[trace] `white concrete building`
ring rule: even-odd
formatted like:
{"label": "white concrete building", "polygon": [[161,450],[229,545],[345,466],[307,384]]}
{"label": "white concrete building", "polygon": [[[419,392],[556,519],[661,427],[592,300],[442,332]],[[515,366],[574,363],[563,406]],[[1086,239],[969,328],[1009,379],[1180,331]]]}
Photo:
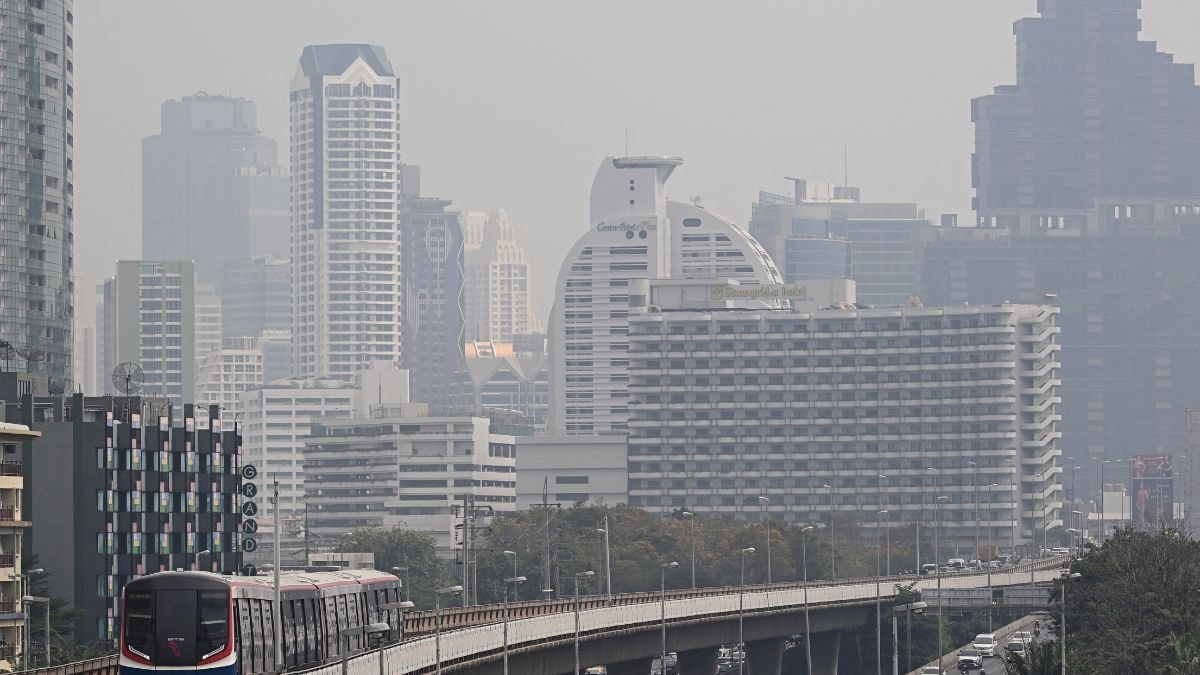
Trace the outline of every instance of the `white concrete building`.
{"label": "white concrete building", "polygon": [[376,361],[400,362],[403,318],[401,290],[401,165],[398,142],[398,81],[381,47],[360,44],[314,45],[305,48],[290,90],[290,130],[292,240],[293,350],[294,374],[304,377],[332,377],[349,383],[354,372]]}
{"label": "white concrete building", "polygon": [[496,513],[512,512],[516,507],[515,437],[489,433],[489,419],[478,417],[426,417],[384,410],[369,418],[329,420],[315,426],[305,445],[305,499],[308,504],[311,532],[328,540],[359,526],[403,527],[425,531],[435,536],[439,550],[448,558],[456,545],[456,524],[466,497],[473,497],[477,509],[489,507]]}
{"label": "white concrete building", "polygon": [[521,437],[517,439],[517,507],[522,510],[546,501],[568,507],[578,502],[611,505],[626,503],[628,498],[627,446],[625,438],[620,436],[588,436],[574,435]]}
{"label": "white concrete building", "polygon": [[242,411],[240,399],[243,392],[261,387],[264,381],[264,356],[256,338],[242,337],[224,339],[220,348],[210,351],[200,359],[194,402],[200,405],[207,406],[215,404],[221,406],[222,417],[231,417]]}
{"label": "white concrete building", "polygon": [[530,333],[533,324],[530,301],[530,267],[516,238],[513,226],[506,212],[498,210],[481,218],[481,213],[470,214],[466,223],[471,245],[466,254],[464,299],[465,303],[465,335],[467,340],[486,340],[496,342],[511,342],[514,335]]}
{"label": "white concrete building", "polygon": [[727,310],[667,303],[650,289],[651,306],[631,309],[629,481],[630,504],[665,514],[682,507],[696,512],[760,518],[759,496],[768,497],[771,516],[801,523],[822,522],[832,510],[859,515],[870,525],[886,509],[890,523],[935,523],[940,494],[949,498],[940,508],[946,542],[965,551],[973,550],[978,525],[982,543],[1006,547],[1029,540],[1032,530],[1061,525],[1062,491],[1059,441],[1057,307],[1017,305],[860,309]]}
{"label": "white concrete building", "polygon": [[603,159],[592,185],[589,228],[570,251],[559,272],[549,331],[551,387],[550,432],[573,434],[623,434],[628,426],[628,286],[631,279],[728,277],[746,284],[780,284],[782,280],[769,256],[751,236],[731,222],[694,205],[666,201],[665,181],[683,160],[669,157],[628,157]]}

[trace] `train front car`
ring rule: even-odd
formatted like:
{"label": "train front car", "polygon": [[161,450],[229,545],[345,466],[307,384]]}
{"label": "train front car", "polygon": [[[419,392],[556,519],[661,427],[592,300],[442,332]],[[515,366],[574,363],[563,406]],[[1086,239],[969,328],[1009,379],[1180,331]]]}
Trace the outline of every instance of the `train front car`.
{"label": "train front car", "polygon": [[232,630],[232,610],[231,589],[225,578],[214,574],[190,572],[161,572],[137,578],[125,585],[123,606],[119,663],[121,675],[145,675],[157,671],[170,671],[174,674],[237,675],[237,663]]}

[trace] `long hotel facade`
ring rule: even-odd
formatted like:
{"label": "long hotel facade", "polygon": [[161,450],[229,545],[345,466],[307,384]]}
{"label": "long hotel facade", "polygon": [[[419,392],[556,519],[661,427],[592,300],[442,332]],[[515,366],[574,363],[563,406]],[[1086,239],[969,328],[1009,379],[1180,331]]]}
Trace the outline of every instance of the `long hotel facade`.
{"label": "long hotel facade", "polygon": [[850,302],[833,309],[755,309],[739,307],[688,306],[674,284],[650,282],[648,304],[630,309],[630,382],[629,503],[661,514],[684,508],[697,513],[759,518],[761,497],[767,497],[770,516],[800,523],[824,522],[831,512],[855,515],[871,525],[885,509],[890,524],[942,521],[947,542],[970,551],[978,531],[983,542],[1006,548],[1028,541],[1032,530],[1061,525],[1062,494],[1058,423],[1058,308],[1047,305],[1015,305],[857,309]]}

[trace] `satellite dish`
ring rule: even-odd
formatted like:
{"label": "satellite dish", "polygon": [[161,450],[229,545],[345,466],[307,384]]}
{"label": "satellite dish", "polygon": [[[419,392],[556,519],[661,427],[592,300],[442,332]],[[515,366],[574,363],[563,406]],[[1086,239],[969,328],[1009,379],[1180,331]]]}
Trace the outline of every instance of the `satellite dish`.
{"label": "satellite dish", "polygon": [[144,376],[142,368],[136,364],[129,362],[121,362],[114,370],[112,374],[112,380],[114,385],[118,391],[128,396],[138,393],[142,388],[144,381]]}
{"label": "satellite dish", "polygon": [[35,347],[27,346],[17,346],[16,351],[17,355],[26,360],[31,362],[35,362],[45,360],[46,356],[44,351]]}

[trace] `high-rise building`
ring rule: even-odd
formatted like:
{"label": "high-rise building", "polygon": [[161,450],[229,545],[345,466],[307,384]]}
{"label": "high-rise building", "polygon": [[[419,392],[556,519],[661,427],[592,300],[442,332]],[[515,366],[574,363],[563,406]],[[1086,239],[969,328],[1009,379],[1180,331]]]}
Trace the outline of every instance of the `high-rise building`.
{"label": "high-rise building", "polygon": [[631,303],[629,474],[630,504],[665,514],[679,509],[759,519],[759,496],[768,498],[766,513],[792,522],[819,523],[831,512],[851,513],[872,524],[884,508],[891,524],[933,521],[939,495],[950,498],[941,508],[946,537],[972,551],[978,523],[983,543],[1005,546],[1028,540],[1033,531],[1061,524],[1061,471],[1059,450],[1057,307],[1016,305],[858,309],[831,309],[808,287],[809,300],[786,309],[754,308],[738,302],[719,306],[706,286],[692,296],[704,301],[690,301],[672,285],[650,282],[640,307]]}
{"label": "high-rise building", "polygon": [[404,179],[398,144],[398,82],[382,47],[358,44],[313,45],[304,48],[290,91],[290,129],[292,241],[293,353],[294,372],[301,377],[331,377],[349,382],[354,372],[375,361],[400,362],[403,323],[401,201]]}
{"label": "high-rise building", "polygon": [[1155,43],[1139,41],[1141,0],[1042,0],[1038,5],[1040,16],[1015,22],[1017,48],[1016,84],[997,87],[994,93],[971,102],[977,142],[971,165],[978,225],[1016,230],[1077,228],[1091,220],[1092,228],[1100,225],[1088,214],[1101,202],[1126,205],[1124,198],[1192,205],[1200,193],[1200,102],[1193,65],[1175,63],[1171,55],[1157,51]]}
{"label": "high-rise building", "polygon": [[17,671],[27,646],[24,640],[28,608],[24,606],[23,554],[26,534],[31,525],[27,513],[23,514],[24,466],[24,446],[42,435],[39,431],[33,431],[26,425],[1,423],[0,428],[0,506],[3,510],[0,520],[0,568],[6,572],[0,579],[0,587],[5,599],[0,601],[4,616],[0,623],[0,638],[6,647],[0,651],[0,662],[12,671]]}
{"label": "high-rise building", "polygon": [[934,228],[925,250],[923,295],[927,304],[1038,302],[1044,293],[1057,294],[1061,308],[1063,451],[1085,470],[1089,486],[1099,484],[1098,459],[1123,460],[1132,452],[1171,453],[1184,445],[1184,412],[1200,399],[1200,380],[1183,374],[1200,371],[1200,352],[1188,336],[1200,335],[1200,277],[1193,272],[1200,250],[1200,94],[1192,66],[1178,63],[1139,38],[1138,0],[1048,0],[1040,3],[1041,17],[1017,21],[1017,81],[973,102],[976,142],[973,160],[977,216],[976,228]]}
{"label": "high-rise building", "polygon": [[443,408],[447,405],[455,373],[461,369],[463,358],[463,299],[464,265],[463,236],[458,212],[447,211],[450,201],[441,199],[417,197],[405,200],[402,223],[403,342],[403,360],[412,377],[412,393],[415,400]]}
{"label": "high-rise building", "polygon": [[511,342],[514,335],[530,333],[531,327],[530,282],[530,267],[516,238],[514,229],[508,215],[502,209],[489,214],[469,214],[467,230],[472,238],[471,247],[466,253],[466,287],[464,295],[465,335],[468,340],[483,340],[497,342]]}
{"label": "high-rise building", "polygon": [[240,397],[243,392],[261,387],[264,382],[264,356],[257,339],[248,337],[225,339],[219,348],[211,350],[198,359],[199,366],[196,384],[195,401],[204,407],[218,405],[224,417],[234,417],[237,413],[244,412],[240,406]]}
{"label": "high-rise building", "polygon": [[4,125],[4,152],[0,153],[0,351],[10,359],[20,359],[20,370],[47,374],[62,384],[71,379],[74,308],[73,272],[74,196],[73,153],[73,0],[41,0],[35,3],[3,3],[0,7],[0,86],[0,110]]}
{"label": "high-rise building", "polygon": [[732,278],[746,284],[769,284],[783,281],[769,256],[749,234],[726,219],[693,205],[666,201],[665,182],[683,159],[668,157],[612,157],[602,160],[592,186],[589,228],[568,254],[559,271],[549,333],[551,404],[548,430],[553,434],[620,434],[626,430],[628,415],[628,313],[630,280],[652,278]]}
{"label": "high-rise building", "polygon": [[224,338],[241,337],[259,337],[266,331],[291,329],[291,318],[290,263],[288,259],[268,256],[235,259],[226,263],[223,269],[223,282],[221,286],[222,334]]}
{"label": "high-rise building", "polygon": [[536,432],[546,431],[549,402],[547,359],[544,355],[519,357],[511,354],[507,356],[484,356],[466,359],[463,370],[459,372],[450,404],[455,411],[481,415],[487,411],[505,411],[514,413]]}
{"label": "high-rise building", "polygon": [[254,255],[288,256],[288,179],[277,163],[277,142],[264,136],[257,127],[256,105],[251,100],[199,93],[161,104],[161,132],[142,141],[142,256],[147,259],[168,260],[193,260],[199,281],[221,285],[223,264],[231,260]]}
{"label": "high-rise building", "polygon": [[[753,207],[750,232],[770,254],[789,284],[811,279],[850,277],[856,280],[859,303],[875,306],[900,306],[920,290],[921,236],[930,223],[916,204],[863,202],[859,188],[818,184],[799,179],[791,179],[795,183],[792,197],[762,191]],[[848,256],[842,256],[843,247],[848,248]]]}
{"label": "high-rise building", "polygon": [[199,281],[221,284],[221,267],[231,259],[256,255],[288,255],[288,226],[287,177],[277,165],[275,141],[258,130],[257,110],[253,100],[201,93],[162,103],[161,131],[142,140],[142,257],[167,261],[193,260]]}
{"label": "high-rise building", "polygon": [[156,261],[130,260],[117,262],[116,276],[105,281],[102,292],[103,299],[104,367],[100,375],[106,379],[105,392],[123,394],[112,381],[111,374],[121,363],[131,363],[142,368],[144,379],[141,394],[166,398],[179,407],[194,394],[196,332],[198,328],[193,264],[189,261]]}
{"label": "high-rise building", "polygon": [[194,321],[195,327],[195,355],[198,362],[211,352],[219,349],[222,345],[223,321],[223,313],[222,298],[211,284],[196,284]]}

